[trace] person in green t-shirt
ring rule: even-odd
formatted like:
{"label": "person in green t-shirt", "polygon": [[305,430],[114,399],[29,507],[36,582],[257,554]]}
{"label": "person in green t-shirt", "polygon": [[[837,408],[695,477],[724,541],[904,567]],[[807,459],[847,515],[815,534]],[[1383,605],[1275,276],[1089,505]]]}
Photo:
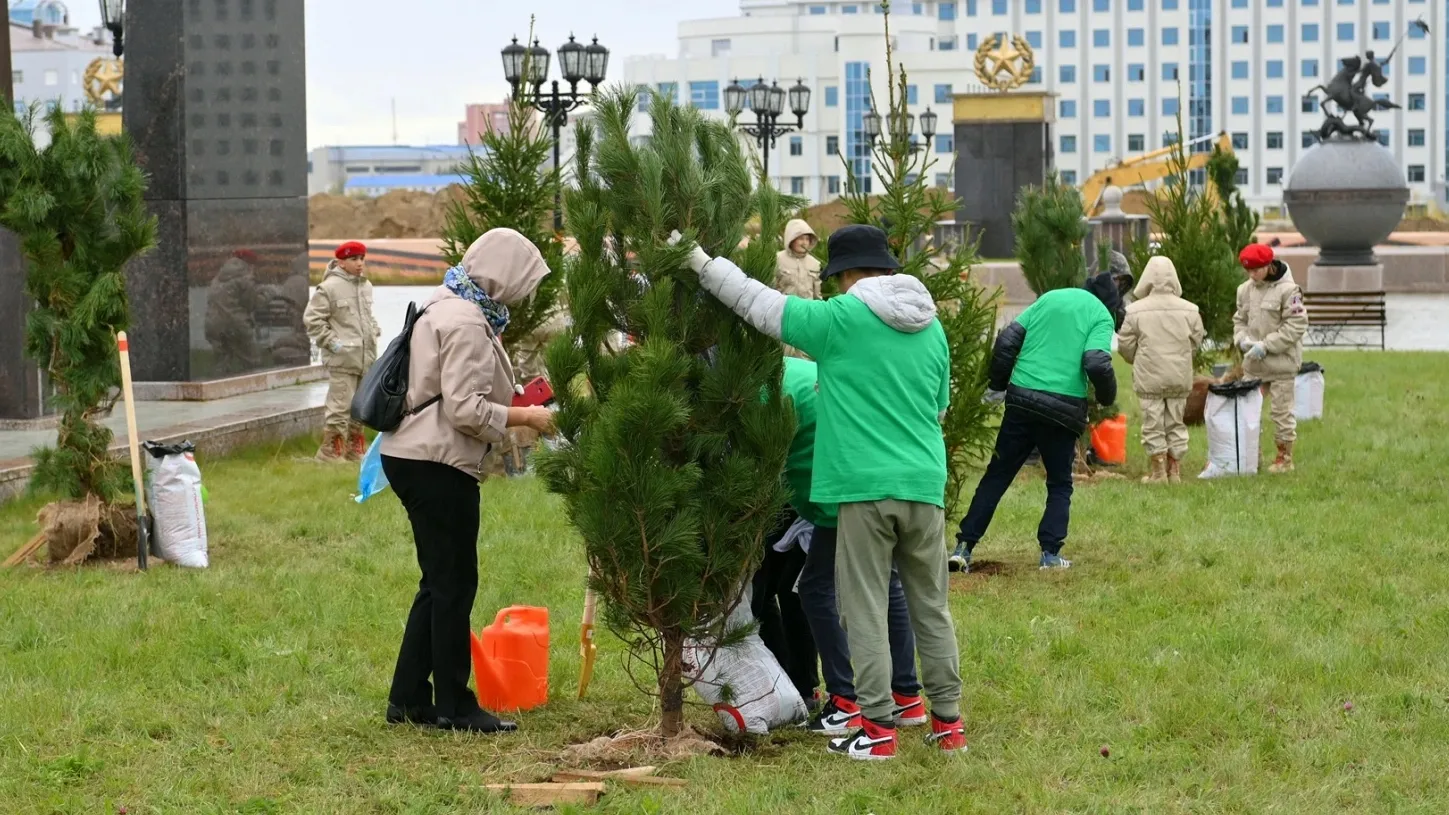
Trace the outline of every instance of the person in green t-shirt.
{"label": "person in green t-shirt", "polygon": [[1118,284],[1109,272],[1091,277],[1083,289],[1058,289],[1044,293],[997,336],[990,367],[988,400],[1006,402],[993,456],[978,485],[957,537],[959,543],[951,558],[951,570],[968,571],[973,548],[985,534],[1000,500],[1034,449],[1039,451],[1046,472],[1047,502],[1038,530],[1041,569],[1070,568],[1071,562],[1059,556],[1068,531],[1076,445],[1087,425],[1089,380],[1100,405],[1114,404],[1117,390],[1111,355],[1113,333],[1124,317]]}
{"label": "person in green t-shirt", "polygon": [[862,717],[860,731],[831,741],[830,752],[868,761],[893,758],[897,750],[887,620],[888,592],[892,563],[897,567],[909,603],[925,694],[931,705],[931,744],[949,753],[967,749],[960,713],[959,651],[948,605],[948,575],[944,545],[945,447],[940,425],[950,398],[949,346],[928,290],[917,278],[894,274],[900,267],[880,227],[851,224],[831,234],[828,244],[829,261],[821,279],[839,276],[841,295],[821,302],[786,296],[751,278],[726,258],[712,258],[696,245],[688,262],[704,288],[758,330],[804,352],[819,364],[818,419],[810,501],[839,506],[837,579],[840,612],[847,634]]}

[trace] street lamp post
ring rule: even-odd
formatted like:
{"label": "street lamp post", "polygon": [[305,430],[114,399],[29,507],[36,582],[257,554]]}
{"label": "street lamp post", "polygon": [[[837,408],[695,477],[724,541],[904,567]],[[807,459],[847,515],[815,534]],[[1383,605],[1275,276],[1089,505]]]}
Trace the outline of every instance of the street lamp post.
{"label": "street lamp post", "polygon": [[0,100],[8,106],[13,105],[13,87],[12,60],[9,19],[7,5],[7,17],[5,24],[0,32]]}
{"label": "street lamp post", "polygon": [[[609,55],[608,49],[598,43],[597,36],[589,46],[580,45],[571,34],[569,40],[557,50],[560,74],[569,87],[567,91],[561,90],[559,79],[552,80],[550,93],[544,93],[542,87],[547,79],[550,53],[535,40],[531,48],[520,45],[516,37],[502,51],[505,78],[510,83],[515,100],[523,98],[530,106],[543,114],[546,125],[552,128],[554,168],[560,179],[555,188],[554,227],[556,232],[561,232],[563,227],[561,195],[560,141],[562,128],[568,123],[568,113],[588,103],[596,87],[604,81]],[[587,81],[591,86],[589,92],[581,92],[578,87],[581,81]],[[524,89],[531,85],[531,92]]]}
{"label": "street lamp post", "polygon": [[[739,130],[753,137],[762,152],[764,174],[768,178],[769,172],[769,154],[779,135],[798,130],[803,130],[804,118],[809,108],[811,90],[800,80],[787,91],[773,81],[768,87],[761,77],[755,84],[747,89],[734,80],[725,90],[726,109],[733,121],[747,106],[754,113],[756,120],[752,125],[735,125]],[[791,111],[798,121],[793,125],[779,123],[779,118],[783,115],[787,96]]]}
{"label": "street lamp post", "polygon": [[[908,142],[912,153],[928,148],[935,135],[939,116],[928,107],[919,117],[920,128],[923,140],[917,143],[913,137],[917,117],[907,111],[889,113],[885,119],[890,142],[894,143],[898,140]],[[882,117],[872,109],[863,116],[863,128],[866,135],[873,144],[882,136]]]}
{"label": "street lamp post", "polygon": [[124,27],[125,0],[99,0],[102,24],[113,35],[113,54],[118,59],[123,55],[124,45],[123,37]]}

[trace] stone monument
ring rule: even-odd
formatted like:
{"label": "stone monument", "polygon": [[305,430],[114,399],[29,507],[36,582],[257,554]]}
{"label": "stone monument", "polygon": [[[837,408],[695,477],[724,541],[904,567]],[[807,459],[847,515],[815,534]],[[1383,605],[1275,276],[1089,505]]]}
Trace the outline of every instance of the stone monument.
{"label": "stone monument", "polygon": [[960,200],[956,221],[970,223],[972,233],[981,235],[980,254],[988,258],[1014,257],[1015,245],[1011,218],[1019,189],[1029,185],[1043,185],[1052,163],[1052,126],[1056,118],[1052,93],[1016,90],[1029,80],[1035,69],[1034,55],[1028,43],[1019,35],[1008,42],[1005,35],[993,35],[982,42],[975,59],[976,76],[989,91],[956,95],[953,104],[953,122],[956,153],[955,192]]}
{"label": "stone monument", "polygon": [[[1314,89],[1325,94],[1319,105],[1326,117],[1318,132],[1319,144],[1305,152],[1291,170],[1282,197],[1296,228],[1321,251],[1309,272],[1308,289],[1322,292],[1383,292],[1383,269],[1373,249],[1388,236],[1401,219],[1410,196],[1405,175],[1390,151],[1378,142],[1371,113],[1398,106],[1385,99],[1374,99],[1365,88],[1370,82],[1377,88],[1388,82],[1383,69],[1397,51],[1397,44],[1385,59],[1378,61],[1371,52],[1341,60],[1341,69],[1331,81]],[[1428,32],[1421,19],[1411,25]]]}
{"label": "stone monument", "polygon": [[310,346],[300,321],[306,298],[307,219],[306,90],[303,0],[151,0],[130,3],[126,15],[124,126],[135,142],[138,159],[151,178],[146,198],[159,220],[157,247],[126,269],[133,310],[132,358],[137,380],[163,382],[213,380],[310,363]]}
{"label": "stone monument", "polygon": [[1134,242],[1146,242],[1150,236],[1150,217],[1145,215],[1132,215],[1122,210],[1123,190],[1115,185],[1108,185],[1101,194],[1102,212],[1094,217],[1087,218],[1089,229],[1083,248],[1089,268],[1097,262],[1098,245],[1105,244],[1115,251],[1126,254]]}

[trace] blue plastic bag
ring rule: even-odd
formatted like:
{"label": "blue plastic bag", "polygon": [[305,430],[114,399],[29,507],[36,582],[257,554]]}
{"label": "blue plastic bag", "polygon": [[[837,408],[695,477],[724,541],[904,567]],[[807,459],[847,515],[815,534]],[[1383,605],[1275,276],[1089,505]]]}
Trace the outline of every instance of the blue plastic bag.
{"label": "blue plastic bag", "polygon": [[374,439],[360,463],[358,486],[359,491],[354,500],[359,504],[388,488],[389,482],[382,468],[381,455],[381,447],[383,440],[388,434],[380,433]]}

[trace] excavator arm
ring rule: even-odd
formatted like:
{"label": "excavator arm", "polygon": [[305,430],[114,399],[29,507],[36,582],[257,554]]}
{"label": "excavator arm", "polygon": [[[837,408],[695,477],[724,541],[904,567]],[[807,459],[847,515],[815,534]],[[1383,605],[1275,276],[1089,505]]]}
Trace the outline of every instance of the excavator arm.
{"label": "excavator arm", "polygon": [[[1083,183],[1081,191],[1087,217],[1095,215],[1100,210],[1102,194],[1108,186],[1116,186],[1124,189],[1167,178],[1173,171],[1171,162],[1175,146],[1170,146],[1118,161],[1092,175]],[[1204,137],[1187,142],[1188,149],[1198,143],[1215,140],[1216,146],[1225,152],[1233,152],[1231,140],[1226,132]],[[1211,152],[1189,152],[1186,161],[1188,170],[1205,168]]]}

